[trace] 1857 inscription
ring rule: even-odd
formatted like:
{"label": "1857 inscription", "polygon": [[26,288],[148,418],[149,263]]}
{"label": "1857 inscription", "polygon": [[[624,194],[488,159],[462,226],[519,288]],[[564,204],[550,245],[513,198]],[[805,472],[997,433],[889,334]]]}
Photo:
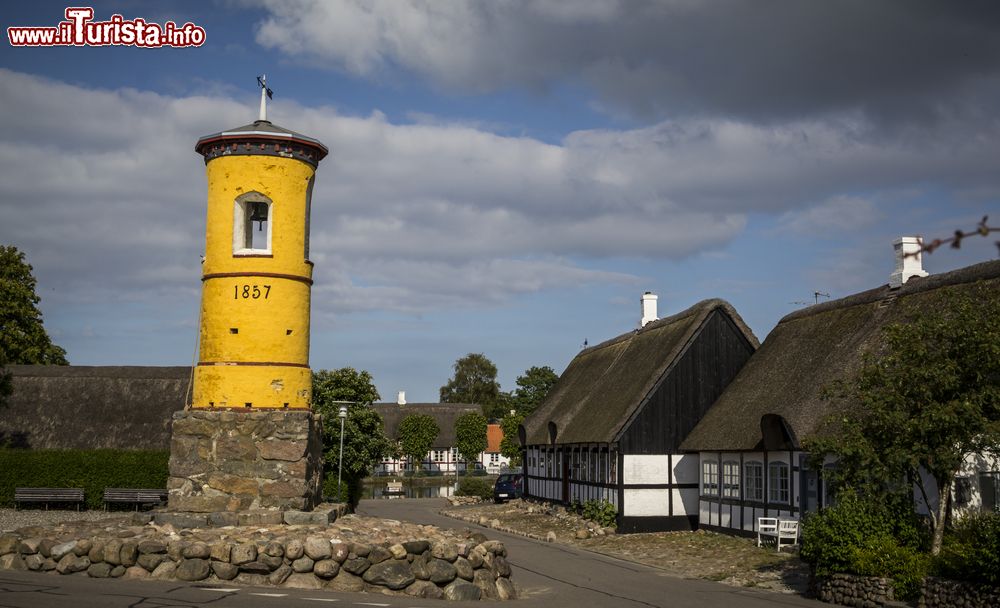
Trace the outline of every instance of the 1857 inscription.
{"label": "1857 inscription", "polygon": [[269,294],[271,287],[270,285],[254,285],[245,284],[241,285],[234,285],[234,299],[268,299]]}

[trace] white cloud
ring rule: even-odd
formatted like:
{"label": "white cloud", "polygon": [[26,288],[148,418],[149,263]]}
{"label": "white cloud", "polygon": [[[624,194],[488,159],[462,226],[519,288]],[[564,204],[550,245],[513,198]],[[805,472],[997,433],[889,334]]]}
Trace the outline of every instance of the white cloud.
{"label": "white cloud", "polygon": [[802,236],[824,238],[836,237],[844,233],[869,227],[875,223],[882,216],[873,202],[865,198],[853,196],[834,196],[818,205],[799,210],[785,212],[778,219],[779,230]]}
{"label": "white cloud", "polygon": [[[720,250],[745,230],[750,213],[780,214],[790,227],[824,224],[833,232],[851,229],[839,214],[845,208],[868,222],[878,217],[865,198],[837,198],[839,192],[883,189],[928,182],[988,190],[997,188],[998,124],[980,124],[974,137],[949,125],[889,138],[860,118],[796,121],[766,127],[733,120],[677,120],[626,131],[576,131],[555,145],[527,137],[504,136],[468,124],[392,124],[381,114],[345,116],[328,107],[304,107],[285,100],[271,106],[275,121],[324,141],[332,152],[319,168],[313,208],[312,254],[317,264],[317,291],[331,296],[317,299],[317,315],[357,310],[427,311],[449,306],[495,305],[518,295],[575,285],[632,281],[630,275],[591,270],[584,259],[673,259]],[[196,289],[204,235],[204,163],[192,149],[197,137],[253,119],[253,109],[224,96],[176,98],[142,91],[89,89],[1,69],[0,106],[13,109],[0,115],[0,240],[21,246],[45,283],[56,286],[66,300],[113,303],[123,299],[186,298]],[[793,211],[817,199],[828,202],[805,211]]]}
{"label": "white cloud", "polygon": [[626,109],[631,115],[659,118],[696,115],[781,120],[861,109],[877,122],[920,124],[959,112],[988,117],[997,100],[996,80],[1000,73],[1000,41],[995,35],[1000,15],[993,7],[955,3],[914,3],[906,1],[816,3],[762,3],[734,0],[699,2],[688,0],[591,0],[584,2],[522,0],[425,2],[421,0],[246,0],[268,12],[256,31],[257,43],[318,64],[370,78],[391,78],[395,69],[410,71],[442,87],[485,93],[514,86],[539,90],[564,82],[589,84],[600,94],[602,105]]}

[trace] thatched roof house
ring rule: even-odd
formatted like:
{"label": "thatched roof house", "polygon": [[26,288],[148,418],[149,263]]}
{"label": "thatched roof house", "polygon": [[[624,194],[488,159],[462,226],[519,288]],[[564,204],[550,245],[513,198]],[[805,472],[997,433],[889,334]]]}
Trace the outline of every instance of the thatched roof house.
{"label": "thatched roof house", "polygon": [[802,444],[804,439],[832,431],[836,414],[853,405],[841,399],[823,398],[830,386],[853,377],[861,367],[865,353],[879,350],[882,330],[891,324],[907,322],[914,315],[948,306],[950,294],[981,289],[1000,290],[1000,261],[987,262],[943,274],[926,276],[915,259],[916,273],[899,278],[898,268],[915,258],[903,258],[899,243],[918,239],[899,239],[897,243],[897,271],[887,285],[797,311],[782,318],[759,349],[680,446],[684,452],[698,452],[701,473],[699,491],[699,527],[751,534],[756,528],[759,516],[798,519],[802,514],[825,506],[831,498],[824,478],[807,466]]}
{"label": "thatched roof house", "polygon": [[722,299],[702,301],[679,314],[649,322],[637,329],[582,351],[571,362],[545,400],[522,424],[520,440],[526,449],[525,468],[530,496],[561,501],[600,499],[614,503],[619,509],[619,531],[691,528],[698,497],[690,484],[697,482],[696,463],[685,464],[678,446],[757,348],[759,342],[734,309]]}
{"label": "thatched roof house", "polygon": [[482,413],[481,406],[472,404],[446,403],[409,403],[401,405],[396,403],[376,403],[371,406],[383,419],[385,436],[393,440],[398,439],[398,428],[401,421],[409,415],[420,414],[432,416],[437,424],[440,432],[431,449],[449,449],[455,445],[455,433],[454,428],[456,419],[463,414],[470,412]]}
{"label": "thatched roof house", "polygon": [[131,449],[169,449],[171,414],[184,408],[191,372],[190,367],[156,367],[11,365],[6,368],[12,373],[13,392],[0,416],[0,440],[8,440],[13,447],[40,449],[87,449],[108,448]]}
{"label": "thatched roof house", "polygon": [[992,261],[937,275],[911,279],[895,290],[886,285],[841,299],[812,306],[785,316],[767,337],[763,344],[681,446],[684,451],[726,450],[799,449],[804,438],[821,431],[825,420],[843,403],[823,397],[824,388],[839,380],[851,378],[860,368],[863,353],[878,349],[880,333],[889,324],[904,322],[916,312],[932,310],[947,304],[946,294],[968,290],[979,282],[986,287],[1000,290],[1000,261]]}
{"label": "thatched roof house", "polygon": [[[760,343],[732,306],[723,300],[713,299],[700,302],[680,313],[650,323],[643,327],[581,351],[571,362],[545,400],[524,423],[525,445],[600,443],[621,443],[625,447],[635,447],[640,452],[658,446],[674,451],[717,396],[702,392],[709,387],[687,383],[697,361],[703,356],[720,365],[739,368]],[[666,412],[656,408],[665,400],[683,396],[694,397],[700,407],[696,409],[673,410],[675,416],[668,420],[658,419]],[[715,343],[696,343],[695,339],[709,326],[719,332]],[[667,391],[657,391],[669,376],[673,383]],[[656,428],[662,428],[666,433],[655,438],[648,436]],[[735,341],[740,348],[735,354],[728,348]],[[719,358],[733,354],[736,360],[726,361]],[[685,359],[682,354],[700,355]],[[691,348],[704,352],[690,353]],[[729,331],[718,331],[728,326]]]}

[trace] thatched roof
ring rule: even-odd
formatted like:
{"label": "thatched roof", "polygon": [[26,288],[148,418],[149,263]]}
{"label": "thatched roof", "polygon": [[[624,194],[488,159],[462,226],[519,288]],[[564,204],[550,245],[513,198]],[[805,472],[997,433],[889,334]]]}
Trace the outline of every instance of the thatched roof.
{"label": "thatched roof", "polygon": [[384,432],[387,437],[394,440],[398,438],[398,426],[405,417],[412,414],[423,414],[428,415],[435,419],[440,431],[431,449],[444,449],[454,447],[456,441],[454,428],[456,419],[463,414],[470,412],[482,413],[482,406],[471,404],[447,403],[409,403],[402,405],[395,403],[375,403],[371,407],[382,416],[384,423]]}
{"label": "thatched roof", "polygon": [[863,353],[877,348],[882,329],[889,324],[905,321],[918,311],[929,311],[946,305],[945,293],[967,290],[980,280],[987,289],[1000,289],[1000,261],[993,261],[942,274],[911,279],[899,289],[892,290],[887,285],[838,300],[816,305],[788,315],[781,320],[758,350],[682,444],[682,450],[757,450],[765,447],[762,423],[783,433],[788,447],[800,448],[802,439],[822,431],[829,417],[847,405],[842,401],[822,398],[825,388],[838,380],[851,378],[859,369]]}
{"label": "thatched roof", "polygon": [[9,440],[14,446],[38,449],[85,449],[108,448],[135,449],[169,449],[170,422],[173,412],[183,409],[190,376],[190,367],[112,367],[13,365],[6,368],[13,374],[13,393],[0,412],[0,439]]}
{"label": "thatched roof", "polygon": [[557,434],[556,443],[609,443],[617,441],[621,432],[663,380],[712,313],[718,309],[728,315],[755,348],[758,344],[757,339],[732,307],[725,301],[714,299],[703,301],[678,314],[652,322],[643,327],[584,350],[573,359],[545,400],[523,423],[526,445],[550,444],[549,425],[554,422]]}

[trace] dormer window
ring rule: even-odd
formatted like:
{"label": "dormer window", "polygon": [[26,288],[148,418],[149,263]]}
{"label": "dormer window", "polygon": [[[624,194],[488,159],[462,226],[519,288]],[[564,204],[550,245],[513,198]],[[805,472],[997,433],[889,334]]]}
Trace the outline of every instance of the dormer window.
{"label": "dormer window", "polygon": [[259,192],[248,192],[235,199],[234,214],[233,247],[233,255],[270,255],[272,238],[272,201]]}

